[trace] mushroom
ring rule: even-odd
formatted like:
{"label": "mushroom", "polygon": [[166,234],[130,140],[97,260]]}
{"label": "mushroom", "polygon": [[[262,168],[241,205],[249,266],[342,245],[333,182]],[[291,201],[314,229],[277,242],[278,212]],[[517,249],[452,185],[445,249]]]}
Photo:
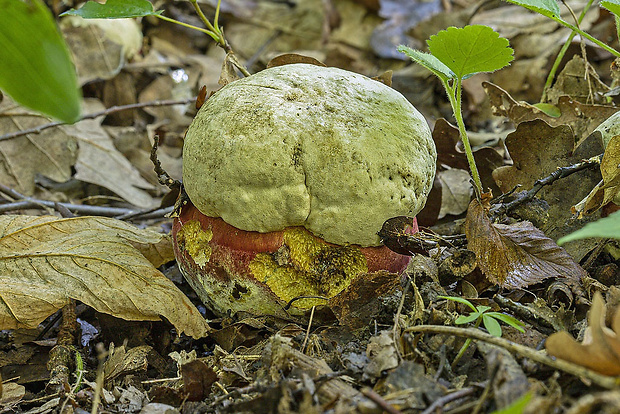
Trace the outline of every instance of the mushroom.
{"label": "mushroom", "polygon": [[[187,131],[183,151],[183,184],[188,198],[173,226],[175,252],[182,273],[205,304],[217,314],[244,312],[285,317],[301,315],[314,305],[326,304],[322,298],[335,296],[360,275],[381,270],[398,273],[404,270],[410,259],[383,247],[377,234],[386,219],[404,215],[415,216],[423,207],[432,185],[435,171],[436,152],[429,128],[424,118],[400,93],[377,81],[348,71],[306,64],[289,64],[268,69],[226,85],[205,102]],[[415,218],[409,231],[418,231]],[[287,308],[286,303],[300,297]]]}

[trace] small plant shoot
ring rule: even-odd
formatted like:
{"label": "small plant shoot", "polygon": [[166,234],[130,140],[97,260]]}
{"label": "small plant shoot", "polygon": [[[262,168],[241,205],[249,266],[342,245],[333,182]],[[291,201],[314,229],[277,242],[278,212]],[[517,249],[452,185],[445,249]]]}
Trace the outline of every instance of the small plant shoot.
{"label": "small plant shoot", "polygon": [[[620,58],[620,52],[614,49],[581,29],[576,25],[570,23],[561,18],[559,6],[557,0],[504,0],[510,3],[520,6],[549,18],[579,34],[615,56]],[[601,6],[613,13],[616,17],[616,22],[618,22],[617,16],[620,11],[620,2],[617,0],[606,0],[601,2]]]}
{"label": "small plant shoot", "polygon": [[160,19],[205,33],[215,40],[221,47],[225,49],[229,48],[222,30],[218,24],[221,0],[217,2],[215,15],[213,24],[208,20],[197,3],[197,0],[189,0],[199,17],[206,26],[206,29],[191,25],[162,15],[163,11],[159,10],[155,11],[150,1],[146,0],[107,0],[103,5],[91,0],[78,9],[72,9],[60,15],[74,15],[79,16],[85,19],[95,19],[100,18],[111,19],[130,18],[150,16],[154,16]]}
{"label": "small plant shoot", "polygon": [[[463,304],[469,307],[473,311],[468,315],[461,315],[456,318],[455,324],[460,325],[474,322],[474,327],[477,328],[483,324],[488,333],[497,337],[502,337],[502,329],[499,321],[503,322],[521,332],[524,332],[524,323],[509,315],[498,312],[488,312],[491,308],[488,306],[476,306],[466,299],[458,297],[448,296],[438,296],[439,298],[449,300]],[[471,339],[467,339],[459,351],[452,364],[453,368],[455,366],[471,343]]]}
{"label": "small plant shoot", "polygon": [[483,192],[482,183],[475,162],[464,123],[461,109],[462,81],[477,73],[496,71],[510,64],[513,59],[513,51],[509,46],[508,40],[501,37],[488,26],[478,25],[473,25],[462,28],[451,27],[432,36],[427,42],[430,54],[404,46],[399,46],[398,50],[429,70],[440,79],[447,93],[459,130],[460,136],[463,142],[477,197]]}

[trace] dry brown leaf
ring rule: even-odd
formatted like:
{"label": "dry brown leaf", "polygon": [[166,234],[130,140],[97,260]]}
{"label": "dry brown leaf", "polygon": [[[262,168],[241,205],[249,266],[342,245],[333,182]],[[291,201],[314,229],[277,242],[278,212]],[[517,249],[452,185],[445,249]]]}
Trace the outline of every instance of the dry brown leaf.
{"label": "dry brown leaf", "polygon": [[572,207],[571,211],[579,216],[588,215],[593,213],[616,198],[620,191],[620,170],[618,167],[620,164],[620,135],[612,137],[607,146],[602,160],[600,166],[601,173],[603,180],[597,184],[585,198]]}
{"label": "dry brown leaf", "polygon": [[439,171],[437,175],[442,184],[442,199],[441,208],[438,216],[439,220],[447,215],[459,215],[466,211],[470,202],[473,192],[473,188],[470,182],[471,180],[468,171],[459,169],[447,169],[449,170]]}
{"label": "dry brown leaf", "polygon": [[537,119],[542,120],[553,127],[567,125],[571,127],[578,142],[584,139],[599,125],[605,120],[618,111],[617,107],[612,106],[583,104],[566,96],[559,97],[557,105],[561,112],[561,116],[556,118],[546,114],[539,109],[525,102],[519,102],[512,98],[506,91],[490,82],[484,82],[483,85],[489,97],[495,115],[507,117],[516,124]]}
{"label": "dry brown leaf", "polygon": [[74,16],[64,17],[61,23],[63,34],[72,53],[80,84],[85,84],[91,81],[101,79],[110,79],[120,72],[126,61],[138,52],[142,47],[142,34],[139,23],[132,19],[84,19]]}
{"label": "dry brown leaf", "polygon": [[310,64],[323,67],[326,67],[326,65],[320,61],[312,57],[294,53],[289,53],[285,54],[279,55],[270,60],[265,68],[269,68],[291,64],[295,64],[299,63]]}
{"label": "dry brown leaf", "polygon": [[[575,149],[575,137],[570,127],[566,125],[553,126],[540,119],[520,123],[515,131],[507,136],[505,143],[514,165],[501,167],[493,171],[493,176],[502,192],[507,193],[520,184],[524,190],[530,190],[536,181],[556,171],[558,167],[565,167],[602,153],[603,149],[601,142],[591,135]],[[584,220],[573,220],[571,207],[588,194],[601,178],[600,174],[595,170],[585,170],[556,181],[552,185],[543,187],[537,196],[549,204],[549,220],[539,228],[549,237],[556,240],[582,227],[586,221],[592,221],[599,217],[595,215]],[[593,246],[594,240],[583,239],[567,243],[564,247],[578,262]]]}
{"label": "dry brown leaf", "polygon": [[[107,188],[138,207],[149,208],[156,206],[156,201],[144,190],[156,188],[143,178],[135,167],[116,149],[112,140],[101,125],[102,119],[98,120],[84,120],[73,125],[68,125],[64,127],[68,134],[76,138],[78,142],[79,152],[75,167],[76,171],[75,178],[82,181],[92,183]],[[93,112],[103,109],[101,102],[94,100],[90,100],[85,103],[85,112]]]}
{"label": "dry brown leaf", "polygon": [[240,67],[240,64],[232,51],[227,53],[223,63],[218,83],[219,85],[224,86],[239,79],[239,77],[237,74],[237,67]]}
{"label": "dry brown leaf", "polygon": [[[159,316],[165,317],[182,332],[197,338],[206,335],[207,326],[200,314],[183,293],[153,266],[173,258],[170,243],[166,236],[152,231],[142,230],[119,220],[99,217],[83,217],[60,219],[50,216],[35,217],[7,215],[0,217],[0,329],[11,329],[36,326],[43,320],[68,303],[70,299],[76,299],[103,313],[130,320],[160,320]],[[147,254],[152,264],[143,254]]]}
{"label": "dry brown leaf", "polygon": [[[8,140],[0,141],[0,182],[26,195],[32,195],[35,188],[35,176],[40,174],[59,182],[64,182],[71,178],[71,168],[75,162],[78,151],[75,138],[68,134],[64,127],[43,130],[40,134],[31,134]],[[19,106],[5,96],[0,105],[0,135],[33,128],[50,122],[47,118]]]}
{"label": "dry brown leaf", "polygon": [[617,334],[620,330],[620,312],[615,313],[612,323],[612,329],[607,328],[605,324],[605,304],[600,292],[595,292],[588,318],[588,326],[582,343],[577,342],[568,332],[564,331],[553,333],[546,341],[547,352],[551,355],[583,366],[605,375],[615,376],[620,375],[620,339]]}
{"label": "dry brown leaf", "polygon": [[492,282],[503,287],[521,288],[538,283],[548,278],[566,278],[579,280],[587,274],[571,257],[567,252],[541,231],[528,222],[522,222],[511,225],[496,224],[491,222],[486,213],[485,209],[479,201],[473,200],[468,209],[465,225],[465,231],[468,242],[468,249],[476,254],[478,265],[487,278]]}

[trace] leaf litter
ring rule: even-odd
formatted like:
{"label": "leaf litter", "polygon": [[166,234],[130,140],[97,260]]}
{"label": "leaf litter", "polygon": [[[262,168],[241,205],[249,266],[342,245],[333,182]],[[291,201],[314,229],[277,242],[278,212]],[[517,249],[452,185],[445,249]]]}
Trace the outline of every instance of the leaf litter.
{"label": "leaf litter", "polygon": [[[405,275],[377,274],[371,284],[358,281],[319,310],[323,323],[311,320],[301,324],[266,317],[214,316],[197,301],[171,262],[171,244],[160,232],[169,228],[169,218],[135,220],[158,231],[139,229],[118,220],[89,217],[64,218],[44,216],[32,208],[23,216],[6,215],[0,226],[0,250],[4,248],[2,289],[4,336],[0,335],[0,373],[6,381],[0,405],[6,411],[51,410],[63,404],[58,398],[47,403],[25,402],[24,388],[35,394],[49,377],[44,367],[51,349],[19,340],[27,325],[48,340],[63,342],[63,334],[50,315],[77,299],[78,322],[94,326],[95,337],[77,345],[87,367],[81,390],[66,394],[76,408],[90,410],[98,384],[103,384],[101,406],[111,411],[179,410],[185,412],[418,412],[433,410],[495,412],[521,403],[527,412],[593,412],[604,403],[611,412],[620,406],[616,391],[601,391],[590,384],[613,384],[600,374],[618,375],[614,352],[617,314],[607,329],[603,302],[593,290],[607,291],[608,302],[615,305],[613,291],[620,280],[611,245],[592,238],[577,247],[559,247],[554,241],[584,224],[572,221],[570,208],[595,188],[604,193],[593,209],[611,199],[618,171],[613,143],[599,168],[579,172],[543,187],[536,197],[506,215],[493,213],[558,169],[604,153],[590,133],[616,110],[614,97],[586,103],[588,93],[574,88],[581,63],[559,77],[552,94],[554,115],[536,105],[550,63],[566,35],[557,25],[519,7],[503,3],[481,9],[469,1],[438,12],[438,1],[421,21],[397,1],[312,1],[297,5],[249,0],[223,3],[227,34],[241,60],[250,59],[252,72],[262,69],[276,55],[292,53],[373,76],[393,68],[395,86],[420,85],[408,94],[434,127],[439,175],[462,177],[437,186],[425,232],[411,235],[404,231],[408,219],[397,220],[385,229],[384,242],[405,255],[416,252]],[[23,174],[7,174],[2,183],[27,195],[71,203],[106,203],[105,207],[155,207],[162,194],[143,164],[147,150],[140,144],[125,145],[122,137],[160,136],[163,154],[179,154],[185,127],[193,115],[190,105],[134,110],[130,116],[109,117],[104,121],[83,121],[74,127],[50,128],[65,152],[41,144],[46,137],[35,134],[6,141],[3,165],[23,168]],[[205,83],[215,90],[225,57],[202,39],[161,22],[142,20],[140,33],[146,37],[141,49],[117,44],[102,28],[65,29],[65,37],[77,45],[83,35],[107,46],[83,47],[93,55],[77,65],[88,96],[101,97],[106,106],[168,98],[189,98]],[[442,118],[451,119],[440,88],[411,66],[404,68],[373,54],[386,55],[386,30],[406,37],[417,48],[431,35],[473,15],[472,23],[495,26],[515,50],[516,60],[510,68],[490,74],[485,84],[488,100],[472,86],[465,88],[466,126],[473,131],[509,137],[474,148],[484,188],[504,197],[490,204],[468,203],[467,161],[458,144],[458,131]],[[461,312],[439,296],[461,296],[494,314],[507,314],[524,322],[525,333],[504,325],[501,337],[534,350],[546,337],[548,353],[572,362],[549,369],[496,347],[476,340],[456,366],[449,366],[465,340],[452,335],[415,334],[409,329],[420,324],[454,325]],[[613,26],[613,19],[590,10],[581,28],[596,30],[604,22]],[[596,69],[605,84],[611,84],[604,65],[611,60],[597,53]],[[43,158],[27,159],[34,150],[10,148],[20,141],[42,149]],[[97,380],[97,358],[108,352],[104,380]],[[191,17],[191,8],[175,3],[170,12]],[[36,184],[45,176],[58,182],[44,191]],[[573,342],[583,328],[589,309],[588,328],[584,342]],[[223,81],[234,81],[238,73],[228,64]],[[77,178],[97,186],[62,187]],[[111,130],[120,126],[137,130],[127,135]],[[88,70],[86,65],[100,59],[105,63]],[[3,205],[20,201],[4,194]],[[94,311],[120,318],[149,322],[125,322]],[[174,80],[178,73],[188,75],[180,84]],[[75,57],[91,56],[74,47]],[[11,105],[8,115],[24,110]],[[549,359],[542,351],[531,358]],[[182,331],[201,340],[176,335]],[[0,127],[0,135],[16,130]],[[196,307],[210,319],[208,326]],[[195,355],[185,360],[172,355]],[[67,214],[48,209],[44,213]]]}

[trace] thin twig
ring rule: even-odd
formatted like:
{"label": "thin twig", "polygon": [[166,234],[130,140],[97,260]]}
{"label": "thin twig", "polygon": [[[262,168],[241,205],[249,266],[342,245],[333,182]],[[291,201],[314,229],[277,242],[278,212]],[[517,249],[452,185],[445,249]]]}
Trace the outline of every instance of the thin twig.
{"label": "thin twig", "polygon": [[31,197],[26,196],[0,183],[0,192],[18,201],[0,204],[0,213],[33,208],[40,209],[45,209],[49,208],[55,210],[66,209],[73,213],[85,215],[92,215],[108,217],[113,217],[123,220],[149,219],[165,217],[174,209],[171,207],[152,209],[142,211],[134,209],[114,207],[84,205],[67,203],[61,203],[52,201],[36,199]]}
{"label": "thin twig", "polygon": [[434,401],[427,409],[422,412],[422,414],[431,414],[435,412],[442,407],[451,402],[468,396],[476,392],[476,388],[472,387],[468,387],[454,392],[450,394],[444,396]]}
{"label": "thin twig", "polygon": [[421,325],[408,328],[405,332],[417,332],[443,334],[469,338],[482,341],[499,346],[509,351],[526,357],[534,361],[576,376],[586,378],[590,380],[594,383],[604,388],[611,389],[620,387],[620,377],[613,377],[602,375],[584,367],[561,359],[555,359],[542,351],[537,351],[531,348],[518,344],[514,343],[503,338],[493,336],[480,330],[469,328],[460,328],[448,326]]}
{"label": "thin twig", "polygon": [[[168,100],[152,101],[119,106],[113,106],[102,111],[84,115],[76,122],[84,120],[93,119],[121,111],[149,107],[155,107],[187,104],[195,101],[196,97],[177,100]],[[47,129],[59,126],[66,124],[62,122],[51,122],[51,123],[40,125],[36,127],[14,132],[0,136],[0,141],[10,140],[28,134],[38,134]],[[31,114],[24,114],[24,116],[34,116]]]}
{"label": "thin twig", "polygon": [[564,167],[559,167],[551,174],[541,179],[537,180],[529,191],[519,193],[514,200],[508,203],[496,205],[490,209],[490,217],[496,217],[509,211],[520,205],[533,199],[536,195],[544,186],[553,184],[556,181],[579,171],[600,165],[602,154],[572,165]]}
{"label": "thin twig", "polygon": [[378,394],[370,388],[366,387],[361,390],[361,393],[366,397],[372,401],[382,410],[390,414],[402,414],[402,412],[390,404]]}

